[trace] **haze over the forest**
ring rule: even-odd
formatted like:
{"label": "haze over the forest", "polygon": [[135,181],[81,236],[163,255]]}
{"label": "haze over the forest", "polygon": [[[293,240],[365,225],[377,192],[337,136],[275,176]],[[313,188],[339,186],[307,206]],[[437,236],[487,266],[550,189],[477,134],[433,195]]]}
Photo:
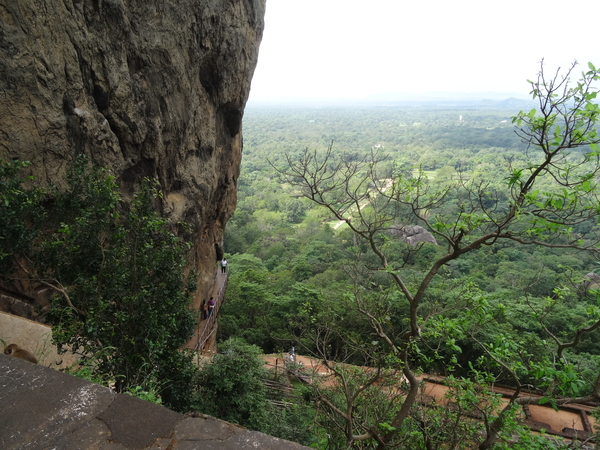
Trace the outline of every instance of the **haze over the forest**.
{"label": "haze over the forest", "polygon": [[600,11],[600,3],[593,0],[581,0],[559,15],[554,8],[545,8],[540,2],[509,0],[499,3],[466,0],[455,2],[436,0],[429,2],[399,2],[395,0],[374,0],[366,4],[357,0],[268,0],[265,30],[260,50],[258,66],[253,79],[250,102],[319,99],[364,99],[377,93],[383,99],[390,92],[397,101],[398,95],[448,92],[463,93],[501,93],[504,99],[512,97],[528,97],[529,87],[527,80],[536,77],[542,57],[550,74],[558,67],[566,67],[576,60],[582,64],[582,71],[588,62],[600,65],[600,50],[596,43],[596,28],[568,17],[595,17]]}

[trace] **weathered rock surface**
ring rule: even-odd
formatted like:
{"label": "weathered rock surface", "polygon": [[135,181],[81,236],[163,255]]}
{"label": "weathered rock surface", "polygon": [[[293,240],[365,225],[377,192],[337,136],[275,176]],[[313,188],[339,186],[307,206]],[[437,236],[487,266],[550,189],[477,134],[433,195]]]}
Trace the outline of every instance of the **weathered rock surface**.
{"label": "weathered rock surface", "polygon": [[51,327],[28,319],[0,311],[0,353],[3,353],[5,347],[11,344],[15,344],[31,352],[38,359],[38,364],[56,369],[63,369],[72,366],[77,362],[77,358],[75,354],[68,352],[59,355],[56,347],[52,342],[52,334]]}
{"label": "weathered rock surface", "polygon": [[298,450],[308,448],[249,430],[208,416],[189,417],[176,413],[156,404],[146,402],[125,394],[117,394],[109,389],[45,367],[0,354],[0,448],[4,450],[48,449],[73,450],[139,450],[143,449],[166,450],[176,450],[213,449],[218,450],[259,449],[268,450],[283,449]]}
{"label": "weathered rock surface", "polygon": [[431,233],[422,227],[417,225],[403,225],[399,226],[392,226],[389,231],[393,235],[400,238],[404,243],[411,245],[415,245],[421,242],[427,242],[432,243],[437,245],[437,241]]}
{"label": "weathered rock surface", "polygon": [[0,157],[32,161],[31,172],[41,184],[63,186],[68,163],[79,153],[89,154],[94,162],[111,168],[129,196],[144,176],[159,179],[164,197],[162,208],[175,221],[186,221],[193,228],[195,251],[194,262],[202,274],[197,301],[210,289],[216,261],[222,251],[223,228],[234,210],[242,144],[241,122],[262,35],[265,0],[63,0],[0,0]]}

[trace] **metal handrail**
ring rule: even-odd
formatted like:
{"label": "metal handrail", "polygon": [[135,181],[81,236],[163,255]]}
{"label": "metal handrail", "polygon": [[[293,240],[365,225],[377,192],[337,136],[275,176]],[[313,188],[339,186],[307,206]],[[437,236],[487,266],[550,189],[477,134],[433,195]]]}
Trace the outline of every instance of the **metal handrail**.
{"label": "metal handrail", "polygon": [[228,273],[225,273],[225,278],[217,293],[217,297],[215,301],[215,305],[212,314],[207,319],[204,324],[203,329],[198,339],[195,349],[196,351],[201,352],[204,346],[212,334],[214,330],[213,329],[216,319],[218,313],[224,298],[228,282]]}

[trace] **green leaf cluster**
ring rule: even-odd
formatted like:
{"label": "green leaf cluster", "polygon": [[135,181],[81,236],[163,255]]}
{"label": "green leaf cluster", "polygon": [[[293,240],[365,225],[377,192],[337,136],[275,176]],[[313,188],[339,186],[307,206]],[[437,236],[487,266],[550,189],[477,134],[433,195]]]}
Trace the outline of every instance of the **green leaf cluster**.
{"label": "green leaf cluster", "polygon": [[220,352],[203,365],[198,380],[198,388],[193,406],[195,410],[259,431],[306,445],[313,443],[313,434],[309,431],[312,416],[310,411],[302,400],[293,401],[288,398],[283,398],[290,404],[282,409],[276,408],[270,400],[281,399],[269,391],[263,382],[271,377],[264,365],[264,361],[260,356],[262,352],[258,347],[246,344],[240,340],[231,339],[222,343],[219,347]]}
{"label": "green leaf cluster", "polygon": [[[160,194],[157,184],[146,179],[129,205],[124,202],[113,178],[108,171],[94,166],[84,157],[79,157],[69,172],[67,189],[61,192],[48,190],[43,196],[41,190],[25,187],[18,177],[16,163],[3,164],[4,205],[11,213],[2,215],[2,228],[7,233],[0,242],[5,264],[11,264],[12,269],[5,272],[9,282],[13,273],[25,271],[32,284],[42,286],[51,294],[51,308],[46,317],[53,326],[53,340],[61,350],[76,351],[93,376],[113,385],[117,391],[122,392],[132,389],[151,390],[157,386],[165,404],[177,409],[185,409],[195,369],[188,354],[179,350],[189,339],[195,325],[195,317],[190,308],[191,295],[195,288],[193,275],[186,278],[184,272],[189,246],[173,233],[167,220],[154,211],[154,203]],[[20,233],[20,239],[9,240],[11,234]],[[41,226],[38,221],[47,218]],[[17,218],[19,211],[26,212]]]}

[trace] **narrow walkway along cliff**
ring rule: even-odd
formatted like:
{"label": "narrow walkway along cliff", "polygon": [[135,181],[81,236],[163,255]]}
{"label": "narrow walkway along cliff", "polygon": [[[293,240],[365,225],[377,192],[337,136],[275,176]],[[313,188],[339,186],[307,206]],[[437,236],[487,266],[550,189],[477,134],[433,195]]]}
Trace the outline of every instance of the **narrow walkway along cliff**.
{"label": "narrow walkway along cliff", "polygon": [[211,297],[215,303],[213,313],[206,319],[203,318],[203,313],[202,308],[198,314],[198,322],[193,337],[188,343],[186,347],[193,349],[200,353],[204,351],[209,352],[216,352],[216,343],[217,319],[219,311],[224,300],[228,282],[228,273],[223,273],[218,271],[215,276],[213,287],[205,301],[208,302]]}

